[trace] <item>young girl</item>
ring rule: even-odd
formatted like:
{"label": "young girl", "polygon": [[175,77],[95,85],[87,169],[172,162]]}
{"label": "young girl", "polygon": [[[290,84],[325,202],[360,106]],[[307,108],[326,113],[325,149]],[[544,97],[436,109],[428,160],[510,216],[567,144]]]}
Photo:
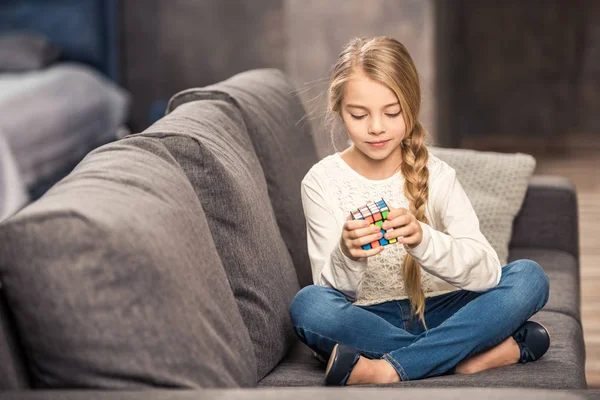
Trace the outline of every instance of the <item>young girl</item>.
{"label": "young girl", "polygon": [[[333,70],[329,92],[329,111],[342,120],[353,144],[345,151],[328,156],[312,167],[302,182],[302,200],[307,223],[308,241],[314,284],[301,290],[292,301],[290,312],[296,335],[324,360],[329,358],[324,381],[331,385],[386,383],[454,373],[472,373],[511,364],[538,360],[547,350],[551,341],[547,330],[539,324],[527,320],[547,303],[550,280],[535,261],[519,260],[502,267],[496,253],[479,229],[479,222],[472,206],[456,176],[454,169],[428,152],[424,144],[425,131],[418,120],[421,98],[417,72],[410,56],[402,44],[388,36],[353,40],[344,48]],[[381,238],[380,229],[363,220],[352,220],[350,210],[382,197],[391,208],[383,227],[386,240],[397,238],[398,243],[366,250],[361,247]]]}

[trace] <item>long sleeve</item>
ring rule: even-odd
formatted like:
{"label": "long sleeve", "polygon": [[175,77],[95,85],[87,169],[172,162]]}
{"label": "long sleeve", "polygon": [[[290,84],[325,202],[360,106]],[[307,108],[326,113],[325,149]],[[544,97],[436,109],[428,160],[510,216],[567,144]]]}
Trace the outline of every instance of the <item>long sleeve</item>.
{"label": "long sleeve", "polygon": [[341,250],[339,244],[343,226],[337,222],[331,205],[327,200],[327,196],[316,178],[309,173],[302,182],[301,191],[303,208],[306,220],[308,251],[312,270],[313,282],[317,285],[332,287],[341,292],[351,300],[355,300],[357,295],[356,290],[367,264],[367,259],[353,260],[345,256]]}
{"label": "long sleeve", "polygon": [[416,248],[410,249],[405,245],[407,252],[428,272],[458,288],[473,291],[484,291],[495,286],[499,283],[502,271],[497,254],[480,231],[479,221],[470,201],[456,176],[455,170],[446,165],[440,172],[434,187],[429,190],[433,203],[433,213],[441,223],[443,232],[437,230],[425,223],[420,223],[423,230],[423,240]]}

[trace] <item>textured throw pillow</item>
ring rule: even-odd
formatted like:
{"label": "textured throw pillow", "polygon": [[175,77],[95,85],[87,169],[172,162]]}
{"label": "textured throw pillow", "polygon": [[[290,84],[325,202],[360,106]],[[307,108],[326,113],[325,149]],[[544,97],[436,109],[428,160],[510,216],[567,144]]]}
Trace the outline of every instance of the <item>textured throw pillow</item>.
{"label": "textured throw pillow", "polygon": [[313,283],[310,262],[308,255],[305,220],[302,207],[300,191],[301,181],[310,168],[319,160],[311,133],[311,127],[299,97],[294,94],[294,89],[281,71],[274,69],[259,69],[240,73],[225,81],[203,88],[190,89],[179,93],[171,99],[169,111],[186,102],[205,99],[225,99],[238,105],[243,114],[249,135],[264,172],[271,201],[282,237],[289,251],[295,266],[299,282],[302,287]]}
{"label": "textured throw pillow", "polygon": [[16,72],[42,69],[56,61],[60,53],[59,49],[43,35],[31,33],[26,33],[16,34],[6,34],[0,35],[0,71],[12,71]]}
{"label": "textured throw pillow", "polygon": [[219,254],[225,268],[241,314],[254,344],[258,366],[258,380],[262,379],[283,357],[295,340],[289,314],[289,305],[299,287],[291,257],[282,239],[269,198],[263,171],[254,151],[240,109],[229,102],[216,100],[186,102],[149,128],[143,135],[160,138],[182,167],[200,199]]}
{"label": "textured throw pillow", "polygon": [[0,278],[24,348],[35,387],[51,388],[103,388],[114,389],[152,387],[186,388],[256,386],[256,361],[249,335],[238,310],[224,270],[217,253],[200,202],[182,169],[160,142],[149,138],[131,137],[102,147],[89,154],[75,170],[42,197],[0,225]]}
{"label": "textured throw pillow", "polygon": [[530,155],[519,153],[509,154],[459,149],[451,149],[435,147],[429,147],[430,152],[454,168],[458,179],[463,187],[472,204],[479,219],[481,231],[498,254],[501,264],[506,265],[508,256],[508,247],[511,239],[513,222],[522,205],[529,181],[535,168],[536,160]]}

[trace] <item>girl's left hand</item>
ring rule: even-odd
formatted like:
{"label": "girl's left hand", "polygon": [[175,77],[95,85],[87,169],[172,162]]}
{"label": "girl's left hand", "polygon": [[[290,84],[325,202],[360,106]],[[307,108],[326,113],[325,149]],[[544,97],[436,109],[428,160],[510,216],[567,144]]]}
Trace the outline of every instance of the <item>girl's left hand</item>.
{"label": "girl's left hand", "polygon": [[387,220],[383,223],[382,228],[385,231],[393,227],[393,230],[385,233],[384,238],[389,240],[397,237],[398,243],[406,244],[411,249],[421,243],[423,236],[423,232],[420,224],[414,215],[408,210],[404,208],[397,208],[397,209],[389,207],[390,211],[387,216]]}

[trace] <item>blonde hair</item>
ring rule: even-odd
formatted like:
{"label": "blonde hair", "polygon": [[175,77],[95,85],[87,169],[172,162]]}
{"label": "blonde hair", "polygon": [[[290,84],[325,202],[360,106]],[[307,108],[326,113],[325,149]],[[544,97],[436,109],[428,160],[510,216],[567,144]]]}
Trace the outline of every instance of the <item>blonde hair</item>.
{"label": "blonde hair", "polygon": [[[425,209],[428,196],[428,184],[429,172],[427,167],[428,153],[424,140],[427,133],[418,120],[421,100],[421,94],[418,74],[412,59],[404,45],[391,37],[374,37],[372,38],[355,38],[345,46],[332,70],[329,91],[329,113],[333,118],[336,114],[341,117],[341,106],[345,84],[354,72],[361,71],[368,77],[389,87],[395,94],[400,104],[406,126],[406,135],[402,142],[402,158],[401,171],[405,179],[404,192],[410,203],[410,211],[420,221],[426,223]],[[421,266],[407,253],[403,266],[403,274],[406,290],[411,306],[411,317],[417,315],[426,328],[424,316],[425,306],[425,298],[421,283]]]}

